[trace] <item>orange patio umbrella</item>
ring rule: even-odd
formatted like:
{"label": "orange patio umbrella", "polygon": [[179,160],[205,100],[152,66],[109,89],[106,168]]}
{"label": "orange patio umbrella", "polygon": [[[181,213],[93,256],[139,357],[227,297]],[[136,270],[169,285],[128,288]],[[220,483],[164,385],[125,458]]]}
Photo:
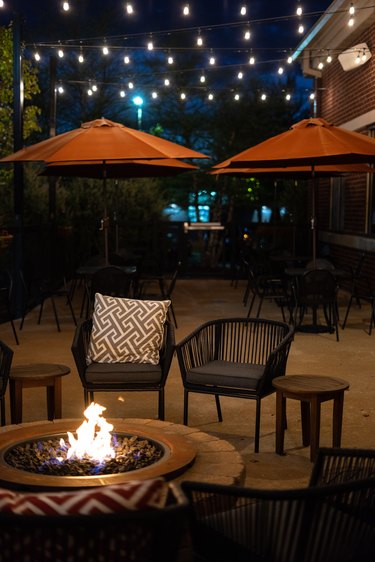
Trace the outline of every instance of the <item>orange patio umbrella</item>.
{"label": "orange patio umbrella", "polygon": [[[362,163],[375,163],[375,140],[363,134],[347,130],[333,125],[321,118],[312,118],[303,120],[293,125],[286,131],[243,151],[229,159],[215,166],[214,169],[231,168],[287,168],[293,166],[310,166],[311,178],[315,178],[315,167],[323,165],[332,165]],[[312,214],[311,225],[313,236],[313,259],[316,260],[316,213],[315,209],[316,201],[316,184],[313,180]]]}
{"label": "orange patio umbrella", "polygon": [[[126,127],[121,124],[103,118],[82,124],[79,128],[50,138],[18,151],[1,159],[0,163],[36,161],[43,162],[47,167],[46,175],[73,175],[85,177],[102,177],[103,183],[104,215],[103,220],[105,260],[108,264],[108,228],[109,224],[106,193],[106,177],[132,177],[131,172],[132,165],[136,177],[140,177],[141,166],[146,167],[143,176],[171,175],[171,169],[182,171],[192,169],[180,161],[177,165],[176,159],[208,158],[208,156],[180,145],[153,135]],[[110,176],[113,166],[117,166],[117,173],[122,175]],[[166,164],[166,159],[175,161]],[[69,172],[69,167],[74,170],[74,174]],[[125,161],[129,162],[126,166]]]}
{"label": "orange patio umbrella", "polygon": [[[261,176],[266,176],[282,178],[288,178],[307,179],[311,178],[311,166],[289,166],[291,167],[267,168],[234,168],[230,167],[213,169],[209,173],[212,175],[231,175],[240,177]],[[352,173],[374,173],[375,169],[367,164],[350,164],[346,165],[342,164],[334,165],[319,165],[314,167],[314,174],[320,177],[326,177],[339,176]]]}

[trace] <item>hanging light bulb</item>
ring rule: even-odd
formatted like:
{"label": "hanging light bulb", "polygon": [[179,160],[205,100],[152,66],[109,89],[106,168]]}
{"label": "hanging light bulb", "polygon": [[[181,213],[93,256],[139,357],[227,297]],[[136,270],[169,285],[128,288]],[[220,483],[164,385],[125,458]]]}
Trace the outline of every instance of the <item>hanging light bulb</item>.
{"label": "hanging light bulb", "polygon": [[64,1],[62,6],[64,11],[69,11],[70,7],[70,6],[68,1]]}
{"label": "hanging light bulb", "polygon": [[363,61],[361,62],[366,62],[367,58],[367,54],[365,49],[362,54],[361,60]]}
{"label": "hanging light bulb", "polygon": [[87,91],[87,94],[90,96],[94,95],[93,94],[93,92],[91,88],[90,87]]}
{"label": "hanging light bulb", "polygon": [[201,83],[205,83],[206,79],[205,75],[201,75],[200,77],[200,81]]}
{"label": "hanging light bulb", "polygon": [[239,71],[237,75],[237,78],[241,80],[243,77],[243,72],[241,71]]}
{"label": "hanging light bulb", "polygon": [[153,99],[156,99],[158,96],[157,92],[155,91],[153,91],[151,95]]}
{"label": "hanging light bulb", "polygon": [[104,45],[102,49],[102,51],[103,55],[107,56],[109,53],[109,51],[108,46]]}
{"label": "hanging light bulb", "polygon": [[172,65],[173,63],[174,65],[174,60],[172,56],[170,55],[169,55],[167,60],[168,64]]}
{"label": "hanging light bulb", "polygon": [[303,12],[302,5],[301,7],[300,3],[299,1],[296,9],[296,15],[301,16]]}
{"label": "hanging light bulb", "polygon": [[150,40],[147,45],[147,49],[150,51],[152,51],[154,48],[153,42],[154,41]]}
{"label": "hanging light bulb", "polygon": [[41,59],[40,55],[38,51],[35,51],[34,56],[34,58],[38,63]]}
{"label": "hanging light bulb", "polygon": [[251,56],[249,60],[249,64],[252,65],[256,64],[255,63],[255,57],[253,56]]}
{"label": "hanging light bulb", "polygon": [[170,86],[170,81],[167,77],[165,80],[164,78],[164,85],[166,86]]}
{"label": "hanging light bulb", "polygon": [[133,7],[131,3],[127,3],[125,8],[127,13],[128,14],[130,15],[134,13],[134,11]]}
{"label": "hanging light bulb", "polygon": [[261,100],[264,101],[266,101],[267,97],[267,96],[264,92],[261,96]]}
{"label": "hanging light bulb", "polygon": [[97,92],[98,89],[96,84],[93,84],[92,86],[92,90],[93,92]]}
{"label": "hanging light bulb", "polygon": [[315,93],[310,93],[309,98],[310,100],[314,100],[315,98]]}
{"label": "hanging light bulb", "polygon": [[61,48],[58,50],[58,54],[59,58],[63,58],[64,56],[64,52]]}
{"label": "hanging light bulb", "polygon": [[321,70],[324,68],[324,64],[321,60],[318,65],[318,69]]}
{"label": "hanging light bulb", "polygon": [[182,12],[184,16],[188,16],[190,13],[190,11],[189,4],[185,4],[183,7],[183,8]]}
{"label": "hanging light bulb", "polygon": [[291,96],[288,92],[285,96],[286,101],[290,101],[291,100]]}
{"label": "hanging light bulb", "polygon": [[245,16],[247,12],[247,7],[244,5],[242,5],[240,9],[240,14],[241,16]]}
{"label": "hanging light bulb", "polygon": [[62,85],[63,84],[59,84],[58,88],[57,89],[59,94],[63,94],[64,93],[64,89]]}
{"label": "hanging light bulb", "polygon": [[326,61],[329,65],[332,61],[332,56],[329,54],[328,53],[326,60]]}
{"label": "hanging light bulb", "polygon": [[215,63],[216,61],[214,56],[210,56],[209,60],[209,64],[211,65],[215,65]]}
{"label": "hanging light bulb", "polygon": [[130,57],[127,55],[125,55],[124,58],[124,64],[129,64],[130,62]]}
{"label": "hanging light bulb", "polygon": [[3,8],[4,6],[4,0],[0,0],[0,8]]}
{"label": "hanging light bulb", "polygon": [[249,29],[247,29],[246,31],[245,29],[244,38],[246,40],[250,40],[251,36],[251,33]]}
{"label": "hanging light bulb", "polygon": [[186,98],[186,95],[183,91],[180,95],[180,99],[183,100],[187,99]]}
{"label": "hanging light bulb", "polygon": [[80,52],[78,56],[78,62],[82,64],[84,62],[84,58],[82,50],[80,50]]}
{"label": "hanging light bulb", "polygon": [[349,10],[349,14],[350,16],[348,22],[348,26],[351,27],[354,25],[354,19],[355,9],[353,3],[351,3]]}
{"label": "hanging light bulb", "polygon": [[234,96],[234,100],[237,101],[239,101],[240,97],[240,96],[237,92]]}
{"label": "hanging light bulb", "polygon": [[199,46],[199,47],[203,46],[203,39],[201,35],[199,34],[196,41],[197,46]]}
{"label": "hanging light bulb", "polygon": [[211,93],[209,93],[208,96],[207,95],[209,101],[212,101],[214,99],[214,95]]}
{"label": "hanging light bulb", "polygon": [[128,84],[128,88],[131,90],[134,89],[134,84],[131,80]]}
{"label": "hanging light bulb", "polygon": [[281,75],[282,75],[284,71],[283,67],[280,66],[278,69],[278,74]]}
{"label": "hanging light bulb", "polygon": [[120,96],[121,98],[125,98],[126,96],[126,94],[124,90],[122,90],[124,89],[120,90]]}
{"label": "hanging light bulb", "polygon": [[360,64],[361,60],[360,53],[357,53],[355,60],[355,62],[356,64]]}
{"label": "hanging light bulb", "polygon": [[300,24],[298,28],[298,32],[299,34],[303,34],[304,32],[304,28],[303,24]]}

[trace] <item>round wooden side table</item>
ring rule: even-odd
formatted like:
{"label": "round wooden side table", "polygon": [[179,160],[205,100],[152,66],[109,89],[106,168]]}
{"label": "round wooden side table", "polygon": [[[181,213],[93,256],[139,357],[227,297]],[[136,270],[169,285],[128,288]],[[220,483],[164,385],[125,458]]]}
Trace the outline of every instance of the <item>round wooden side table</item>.
{"label": "round wooden side table", "polygon": [[332,442],[334,447],[340,447],[341,441],[344,393],[350,386],[348,382],[338,378],[318,375],[290,375],[274,378],[273,385],[276,389],[276,454],[284,454],[284,435],[286,424],[286,397],[301,401],[302,440],[304,446],[310,446],[310,460],[314,462],[319,445],[320,431],[321,403],[330,400],[334,400],[333,409]]}
{"label": "round wooden side table", "polygon": [[62,417],[62,386],[61,377],[70,374],[70,368],[64,365],[58,364],[41,363],[39,364],[23,364],[12,367],[9,378],[10,390],[11,424],[17,424],[22,423],[22,392],[24,388],[42,387],[46,387],[47,399],[47,412],[49,420]]}

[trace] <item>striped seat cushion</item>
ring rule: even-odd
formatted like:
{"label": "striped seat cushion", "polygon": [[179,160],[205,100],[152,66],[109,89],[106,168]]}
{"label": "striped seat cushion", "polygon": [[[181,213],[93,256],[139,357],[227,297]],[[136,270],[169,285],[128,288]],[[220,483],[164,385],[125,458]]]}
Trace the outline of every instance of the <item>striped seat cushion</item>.
{"label": "striped seat cushion", "polygon": [[140,510],[158,508],[163,508],[166,503],[168,484],[161,478],[142,481],[130,481],[123,484],[103,486],[99,488],[65,491],[37,492],[16,492],[0,488],[0,512],[18,515],[39,515],[43,516],[54,515],[81,515],[108,514],[131,510]]}
{"label": "striped seat cushion", "polygon": [[159,352],[163,342],[164,326],[170,301],[161,301],[141,300],[113,297],[96,293],[93,317],[93,324],[89,348],[87,356],[87,363],[149,363],[155,365],[159,364]]}

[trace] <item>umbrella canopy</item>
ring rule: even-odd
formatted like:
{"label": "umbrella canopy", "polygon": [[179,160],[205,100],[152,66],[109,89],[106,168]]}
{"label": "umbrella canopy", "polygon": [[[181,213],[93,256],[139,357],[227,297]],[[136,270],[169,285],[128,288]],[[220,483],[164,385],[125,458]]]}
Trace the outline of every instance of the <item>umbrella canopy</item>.
{"label": "umbrella canopy", "polygon": [[[311,166],[289,166],[291,167],[267,168],[237,168],[227,167],[214,169],[208,173],[212,175],[231,175],[240,177],[259,176],[266,176],[278,178],[290,178],[307,179],[311,178],[312,173]],[[351,173],[374,173],[375,169],[366,164],[359,164],[319,165],[314,167],[314,174],[320,177],[327,177],[338,176]]]}
{"label": "umbrella canopy", "polygon": [[18,151],[1,159],[0,162],[31,161],[40,161],[46,163],[58,162],[99,161],[105,162],[120,160],[157,159],[174,158],[180,159],[191,158],[208,158],[208,156],[156,136],[126,127],[103,118],[82,124],[79,128],[50,138]]}
{"label": "umbrella canopy", "polygon": [[40,175],[45,176],[72,176],[102,179],[107,178],[111,179],[144,177],[171,176],[177,175],[184,172],[197,170],[198,167],[181,161],[176,159],[169,159],[145,160],[120,160],[104,162],[100,161],[66,162],[48,164]]}
{"label": "umbrella canopy", "polygon": [[213,168],[234,167],[261,167],[312,166],[334,164],[346,164],[362,162],[375,162],[375,140],[363,134],[346,130],[331,124],[321,118],[313,118],[303,120],[293,125],[286,131],[243,151]]}
{"label": "umbrella canopy", "polygon": [[[309,166],[311,171],[311,178],[315,178],[315,167],[322,165],[331,165],[361,163],[375,163],[375,139],[359,133],[346,130],[335,126],[320,118],[309,118],[301,121],[293,125],[286,131],[243,151],[238,154],[214,167],[218,169],[231,167],[236,168],[278,168],[296,166]],[[313,182],[312,212],[311,224],[313,247],[313,260],[316,260],[316,215],[315,211],[316,201],[316,181]]]}
{"label": "umbrella canopy", "polygon": [[[82,124],[79,128],[48,139],[18,151],[1,159],[0,163],[15,162],[39,161],[51,166],[47,171],[47,175],[72,175],[84,177],[103,177],[104,216],[102,221],[104,237],[105,260],[108,264],[108,228],[109,224],[106,195],[106,184],[107,174],[115,162],[119,166],[125,166],[124,161],[130,161],[128,165],[134,167],[135,177],[141,177],[141,167],[146,166],[142,176],[149,176],[171,175],[171,167],[177,168],[182,171],[190,168],[182,163],[176,164],[176,159],[208,158],[208,156],[180,145],[146,133],[126,127],[121,124],[103,118]],[[165,164],[165,159],[175,159],[170,166]],[[131,177],[130,168],[126,168],[127,172],[124,177]],[[161,160],[162,164],[143,162]],[[69,166],[76,172],[68,173]],[[91,176],[90,166],[93,167]],[[57,165],[54,170],[52,165]]]}

